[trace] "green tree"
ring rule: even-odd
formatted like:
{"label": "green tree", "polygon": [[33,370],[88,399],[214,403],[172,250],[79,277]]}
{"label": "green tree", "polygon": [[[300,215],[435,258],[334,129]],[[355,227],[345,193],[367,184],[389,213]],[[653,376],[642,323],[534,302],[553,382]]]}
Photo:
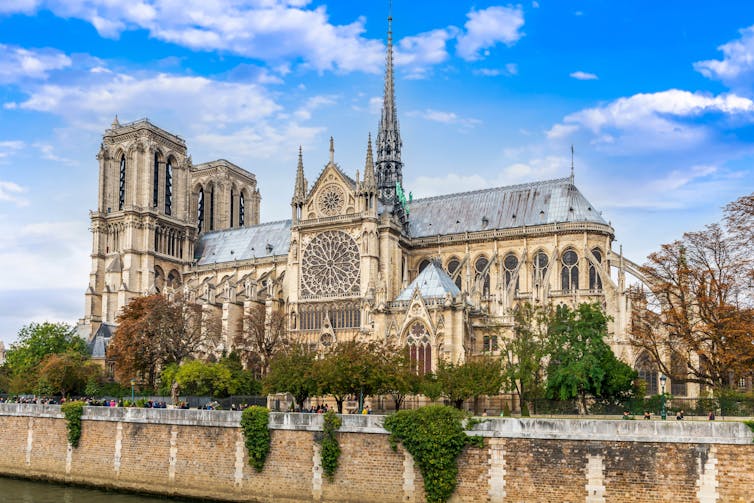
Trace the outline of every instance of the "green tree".
{"label": "green tree", "polygon": [[263,388],[266,393],[291,393],[300,408],[304,408],[304,402],[317,391],[317,383],[313,380],[312,369],[315,359],[315,353],[311,351],[303,344],[292,344],[277,352],[271,359],[269,372],[263,382]]}
{"label": "green tree", "polygon": [[408,353],[402,348],[398,348],[386,346],[382,362],[385,367],[383,374],[384,378],[380,392],[390,394],[393,399],[396,412],[400,409],[407,395],[416,394],[421,391],[422,377],[416,371],[412,365]]}
{"label": "green tree", "polygon": [[39,364],[37,374],[38,383],[37,387],[41,390],[45,386],[64,397],[73,394],[84,394],[88,381],[97,379],[102,371],[101,367],[88,357],[74,351],[47,355]]}
{"label": "green tree", "polygon": [[226,367],[218,363],[207,363],[196,360],[191,360],[180,365],[175,373],[174,379],[185,394],[192,395],[227,396],[232,378],[230,370]]}
{"label": "green tree", "polygon": [[10,392],[32,392],[36,383],[36,373],[39,365],[48,355],[70,352],[79,354],[83,356],[88,355],[85,341],[75,333],[75,329],[65,323],[45,323],[32,323],[23,327],[19,332],[16,340],[6,352],[6,361],[4,366],[9,382],[8,386]]}
{"label": "green tree", "polygon": [[365,397],[379,393],[385,386],[385,365],[383,365],[383,349],[378,343],[366,343],[355,341],[346,341],[337,344],[333,347],[320,359],[316,361],[313,367],[313,375],[319,386],[319,393],[332,395],[336,401],[338,412],[342,413],[343,402],[348,396]]}
{"label": "green tree", "polygon": [[436,375],[442,389],[442,394],[458,409],[462,409],[464,400],[473,398],[475,411],[478,407],[478,398],[485,395],[494,395],[499,393],[501,388],[503,379],[499,360],[484,357],[473,360],[468,360],[462,364],[440,361]]}
{"label": "green tree", "polygon": [[235,352],[231,352],[230,354],[220,359],[219,364],[225,367],[230,371],[231,379],[228,391],[231,395],[257,395],[261,393],[262,389],[261,381],[257,380],[252,371],[244,369],[239,355]]}
{"label": "green tree", "polygon": [[548,352],[548,330],[554,312],[550,306],[533,305],[527,302],[517,307],[514,313],[514,337],[504,340],[501,345],[502,367],[505,387],[510,391],[517,393],[523,407],[534,399],[544,396],[544,370]]}
{"label": "green tree", "polygon": [[547,397],[564,400],[576,398],[580,413],[588,413],[587,397],[609,399],[629,396],[637,372],[616,358],[612,350],[606,342],[608,318],[599,304],[591,304],[583,303],[575,311],[564,305],[557,307],[550,328],[550,357],[547,373]]}

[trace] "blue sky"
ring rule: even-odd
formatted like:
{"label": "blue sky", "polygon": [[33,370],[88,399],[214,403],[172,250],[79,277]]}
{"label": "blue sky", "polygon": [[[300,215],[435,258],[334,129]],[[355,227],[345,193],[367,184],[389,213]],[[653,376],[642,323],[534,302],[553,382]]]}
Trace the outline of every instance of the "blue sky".
{"label": "blue sky", "polygon": [[[381,95],[388,2],[326,2],[295,0],[6,0],[0,3],[0,236],[0,339],[10,343],[22,324],[46,319],[73,323],[81,314],[90,265],[89,209],[96,207],[97,164],[95,157],[103,133],[117,113],[122,122],[145,118],[185,138],[195,163],[224,157],[255,173],[262,193],[262,220],[287,219],[298,145],[303,145],[306,176],[313,181],[327,160],[328,137],[335,136],[336,159],[346,172],[362,171],[367,134],[376,132]],[[404,146],[404,183],[417,197],[568,176],[571,144],[575,145],[576,185],[615,227],[617,243],[628,257],[640,263],[661,244],[718,219],[722,205],[754,190],[754,2],[635,2],[540,0],[519,3],[393,0],[397,71],[396,92]]]}

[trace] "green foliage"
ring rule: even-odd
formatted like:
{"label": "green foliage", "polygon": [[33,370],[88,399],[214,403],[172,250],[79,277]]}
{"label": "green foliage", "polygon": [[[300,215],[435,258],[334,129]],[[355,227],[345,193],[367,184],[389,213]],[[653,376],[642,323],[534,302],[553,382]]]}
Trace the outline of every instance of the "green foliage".
{"label": "green foliage", "polygon": [[268,425],[269,419],[269,412],[265,407],[257,406],[251,406],[243,411],[241,420],[241,424],[249,459],[249,464],[254,467],[257,472],[261,472],[263,468],[271,447],[271,436]]}
{"label": "green foliage", "polygon": [[505,417],[511,417],[511,412],[510,405],[506,402],[503,408],[502,412],[502,416]]}
{"label": "green foliage", "polygon": [[501,365],[499,360],[484,358],[476,360],[469,360],[461,364],[448,363],[441,360],[438,366],[437,375],[437,380],[441,384],[442,394],[448,398],[456,408],[460,409],[466,399],[472,398],[476,399],[484,395],[495,395],[499,393],[502,383]]}
{"label": "green foliage", "polygon": [[185,362],[180,365],[172,364],[166,366],[161,373],[161,389],[163,393],[169,394],[173,383],[177,382],[182,393],[189,395],[207,395],[217,397],[226,397],[233,388],[234,383],[232,371],[225,365],[221,363],[215,363],[193,360]]}
{"label": "green foliage", "polygon": [[754,420],[747,420],[745,421],[742,422],[747,426],[754,432]]}
{"label": "green foliage", "polygon": [[328,480],[332,482],[337,469],[341,451],[336,433],[342,424],[342,420],[332,409],[324,414],[323,423],[323,437],[321,441],[321,459],[323,471]]}
{"label": "green foliage", "polygon": [[432,401],[436,401],[442,394],[442,384],[438,380],[436,374],[425,374],[420,384],[420,392]]}
{"label": "green foliage", "polygon": [[230,373],[230,380],[228,393],[232,395],[257,395],[262,393],[262,385],[260,381],[255,378],[252,372],[244,369],[239,355],[235,352],[231,352],[230,354],[220,359],[218,363],[228,369]]}
{"label": "green foliage", "polygon": [[390,442],[394,449],[399,441],[413,457],[419,467],[424,480],[426,499],[428,503],[441,503],[447,501],[453,493],[457,484],[457,458],[468,443],[483,448],[483,438],[469,436],[464,432],[463,422],[466,417],[464,413],[451,407],[433,405],[414,410],[400,411],[386,418],[383,426],[391,433]]}
{"label": "green foliage", "polygon": [[544,367],[547,356],[548,336],[547,332],[553,315],[553,310],[551,306],[534,305],[527,302],[514,309],[514,336],[510,338],[504,338],[501,345],[502,367],[505,388],[518,394],[522,402],[528,402],[544,396]]}
{"label": "green foliage", "polygon": [[263,388],[266,393],[288,393],[292,394],[298,405],[303,408],[305,400],[317,391],[317,384],[312,377],[312,368],[315,358],[315,354],[307,349],[304,345],[293,345],[277,353],[270,362],[270,369],[263,383]]}
{"label": "green foliage", "polygon": [[82,430],[82,419],[84,402],[78,401],[72,401],[61,404],[61,410],[64,415],[67,425],[67,439],[73,448],[78,448]]}
{"label": "green foliage", "polygon": [[564,305],[558,306],[550,328],[550,359],[547,371],[547,397],[565,400],[577,398],[582,412],[587,412],[586,397],[591,396],[599,399],[628,398],[637,374],[634,370],[618,359],[604,339],[607,335],[607,317],[599,304],[589,304],[583,303],[574,311]]}
{"label": "green foliage", "polygon": [[36,384],[36,374],[38,366],[49,355],[65,353],[75,353],[83,356],[87,355],[86,342],[76,335],[75,329],[65,323],[32,323],[23,327],[18,334],[16,342],[12,344],[6,353],[6,360],[4,367],[8,373],[10,392],[33,392]]}
{"label": "green foliage", "polygon": [[97,380],[102,375],[102,368],[88,357],[74,351],[47,355],[38,365],[37,370],[38,388],[43,385],[50,388],[55,393],[65,396],[72,394],[82,394],[88,382]]}

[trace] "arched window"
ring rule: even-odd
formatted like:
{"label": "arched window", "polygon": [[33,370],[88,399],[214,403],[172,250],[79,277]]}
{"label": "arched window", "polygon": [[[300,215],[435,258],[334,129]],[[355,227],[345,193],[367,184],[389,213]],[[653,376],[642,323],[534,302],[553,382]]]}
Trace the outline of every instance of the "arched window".
{"label": "arched window", "polygon": [[407,343],[409,355],[412,367],[418,375],[422,375],[432,372],[430,339],[423,321],[416,321],[411,324],[407,337]]}
{"label": "arched window", "polygon": [[159,266],[155,266],[154,271],[155,278],[154,283],[156,293],[161,293],[163,289],[165,281],[165,276],[163,270]]}
{"label": "arched window", "polygon": [[[602,290],[602,284],[601,277],[599,272],[590,261],[589,268],[589,290]],[[600,265],[602,261],[602,252],[597,248],[593,248],[592,253]]]}
{"label": "arched window", "polygon": [[198,232],[201,233],[203,229],[204,215],[204,193],[203,188],[200,187],[198,194],[197,207],[197,212]]}
{"label": "arched window", "polygon": [[244,226],[245,218],[245,203],[244,196],[243,192],[241,192],[239,198],[239,226],[243,227]]}
{"label": "arched window", "polygon": [[234,225],[234,199],[235,195],[233,189],[231,189],[230,194],[230,227],[231,229]]}
{"label": "arched window", "polygon": [[426,259],[423,259],[419,264],[418,268],[418,272],[421,273],[430,263],[430,261]]}
{"label": "arched window", "polygon": [[534,283],[536,285],[541,285],[545,276],[546,275],[549,261],[548,256],[542,251],[535,253],[533,265]]}
{"label": "arched window", "polygon": [[490,281],[489,268],[488,269],[489,261],[485,256],[481,256],[476,259],[474,266],[477,279],[481,279],[482,289],[482,296],[489,296],[490,285]]}
{"label": "arched window", "polygon": [[166,164],[165,187],[165,212],[167,215],[171,215],[172,207],[172,163],[170,157]]}
{"label": "arched window", "polygon": [[215,193],[214,186],[210,187],[209,202],[209,229],[210,231],[214,230],[214,191]]}
{"label": "arched window", "polygon": [[120,164],[119,183],[119,210],[123,209],[125,201],[126,183],[126,158],[124,153],[121,158]]}
{"label": "arched window", "polygon": [[153,207],[158,207],[159,185],[159,155],[156,151],[154,154],[153,177]]}
{"label": "arched window", "polygon": [[[505,285],[507,289],[513,280],[515,274],[519,264],[519,261],[515,254],[510,253],[505,256],[504,261],[504,265]],[[519,291],[519,279],[517,274],[515,280],[515,284],[514,291]]]}
{"label": "arched window", "polygon": [[[446,269],[451,279],[460,266],[460,261],[455,257],[453,257],[448,261]],[[461,275],[459,270],[459,273],[455,279],[455,283],[458,288],[461,289],[462,280]]]}
{"label": "arched window", "polygon": [[566,250],[561,257],[562,266],[561,271],[561,289],[567,291],[578,290],[578,276],[579,272],[578,267],[578,256],[574,250]]}
{"label": "arched window", "polygon": [[635,367],[638,374],[638,378],[644,380],[646,384],[646,395],[655,395],[659,394],[658,383],[658,368],[655,362],[652,361],[647,353],[643,352],[636,361]]}
{"label": "arched window", "polygon": [[171,288],[178,288],[181,284],[180,273],[175,270],[171,270],[167,277],[167,286]]}

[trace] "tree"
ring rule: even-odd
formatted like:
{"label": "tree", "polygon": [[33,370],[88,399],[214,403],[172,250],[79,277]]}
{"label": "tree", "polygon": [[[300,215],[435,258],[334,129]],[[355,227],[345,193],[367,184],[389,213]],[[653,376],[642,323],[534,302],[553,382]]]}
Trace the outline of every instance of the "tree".
{"label": "tree", "polygon": [[64,397],[72,393],[80,394],[84,393],[88,382],[97,379],[101,373],[101,367],[86,356],[76,351],[66,351],[68,352],[49,354],[40,362],[37,374],[37,383],[38,389],[50,389]]}
{"label": "tree", "polygon": [[522,408],[534,399],[544,395],[544,370],[548,352],[548,330],[553,314],[552,306],[533,305],[527,302],[518,306],[514,313],[514,333],[512,338],[504,340],[501,345],[502,367],[505,387],[509,390],[517,393],[521,402]]}
{"label": "tree", "polygon": [[588,413],[587,397],[606,399],[628,397],[637,373],[623,362],[619,361],[608,344],[604,340],[607,335],[607,317],[599,304],[582,303],[574,311],[565,305],[557,306],[549,331],[550,356],[547,372],[547,397],[561,400],[576,399],[580,413]]}
{"label": "tree", "polygon": [[390,346],[385,346],[382,364],[386,367],[383,373],[384,380],[380,391],[391,395],[393,399],[396,412],[400,409],[407,395],[419,393],[421,389],[422,377],[416,371],[405,348],[398,348]]}
{"label": "tree", "polygon": [[476,412],[479,397],[485,395],[494,395],[499,394],[503,379],[499,360],[484,357],[458,364],[441,360],[438,366],[436,377],[441,386],[442,394],[458,409],[462,409],[464,400],[473,398],[475,411]]}
{"label": "tree", "polygon": [[263,388],[266,393],[291,393],[299,407],[303,409],[305,401],[312,395],[317,392],[317,384],[313,378],[313,367],[316,355],[303,344],[292,344],[285,347],[274,355],[270,363],[270,369],[263,383]]}
{"label": "tree", "polygon": [[227,396],[229,388],[231,384],[231,373],[228,368],[218,363],[204,362],[196,360],[191,360],[185,362],[179,366],[174,378],[185,394],[192,395]]}
{"label": "tree", "polygon": [[718,224],[708,226],[702,231],[685,233],[682,239],[662,246],[660,251],[650,255],[642,270],[648,281],[649,291],[638,289],[633,290],[633,303],[631,341],[636,347],[649,353],[661,372],[671,377],[673,382],[693,382],[719,389],[728,386],[730,378],[748,373],[754,364],[754,310],[752,304],[752,284],[750,248],[740,246],[751,241],[750,230],[746,229],[744,224],[751,221],[752,215],[745,216],[747,206],[742,203],[729,207],[728,224],[732,230],[728,232]]}
{"label": "tree", "polygon": [[6,360],[4,367],[8,374],[10,392],[28,392],[32,391],[36,381],[35,377],[38,366],[49,355],[71,352],[84,356],[88,354],[85,341],[75,333],[75,329],[64,323],[45,323],[32,323],[23,327],[18,334],[16,342],[12,344],[6,353]]}
{"label": "tree", "polygon": [[355,396],[364,397],[376,394],[383,389],[385,382],[384,366],[382,360],[382,349],[378,343],[365,343],[357,341],[346,341],[335,344],[321,359],[316,361],[313,367],[313,374],[318,385],[320,393],[332,395],[336,401],[338,412],[342,413],[343,402],[349,396]]}
{"label": "tree", "polygon": [[234,346],[246,368],[254,370],[255,374],[263,378],[267,375],[272,357],[281,347],[287,343],[288,325],[287,317],[283,311],[272,311],[268,319],[266,315],[267,311],[263,304],[254,304],[240,322],[240,330],[234,338]]}
{"label": "tree", "polygon": [[165,365],[172,363],[179,364],[189,357],[198,355],[207,351],[220,336],[219,321],[216,316],[204,312],[201,305],[188,302],[181,296],[176,296],[172,300],[162,294],[134,298],[117,318],[118,328],[108,348],[108,357],[115,360],[115,378],[123,384],[140,375],[148,389],[154,389],[159,370]]}

